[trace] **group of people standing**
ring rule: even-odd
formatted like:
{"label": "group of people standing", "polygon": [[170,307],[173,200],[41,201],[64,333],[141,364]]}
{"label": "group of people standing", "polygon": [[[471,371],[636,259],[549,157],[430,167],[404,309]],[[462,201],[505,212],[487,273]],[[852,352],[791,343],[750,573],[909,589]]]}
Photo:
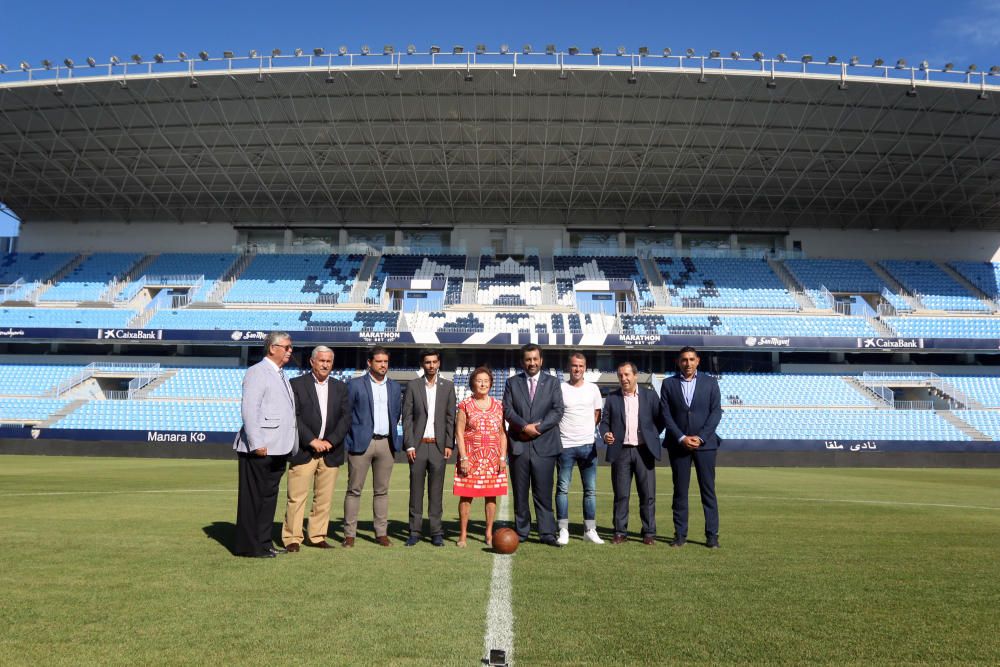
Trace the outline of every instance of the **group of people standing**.
{"label": "group of people standing", "polygon": [[[602,545],[596,526],[597,437],[607,446],[614,496],[614,545],[626,541],[632,480],[638,491],[643,544],[655,544],[656,463],[666,450],[672,468],[674,536],[669,545],[683,547],[687,538],[687,498],[692,464],[696,470],[705,515],[707,547],[718,548],[718,512],[714,484],[718,425],[722,415],[719,386],[713,377],[696,372],[700,360],[694,348],[683,348],[678,355],[678,373],[664,381],[660,394],[638,386],[636,365],[625,361],[617,367],[619,386],[603,400],[598,386],[586,380],[587,362],[583,353],[571,353],[565,383],[542,371],[542,349],[534,344],[521,348],[521,372],[507,380],[501,402],[492,396],[493,374],[487,367],[476,368],[469,376],[470,396],[457,403],[454,383],[440,376],[441,356],[438,350],[421,350],[422,376],[402,384],[388,377],[389,353],[384,347],[368,349],[366,373],[345,383],[330,378],[335,352],[323,345],[312,350],[309,372],[289,381],[283,370],[293,350],[290,334],[272,331],[265,340],[265,358],[245,373],[241,409],[243,425],[233,444],[239,458],[239,489],[234,553],[241,556],[267,558],[299,551],[302,545],[330,550],[327,534],[335,482],[345,459],[348,465],[342,547],[355,546],[361,493],[372,471],[374,542],[388,548],[388,492],[396,453],[403,450],[409,463],[409,532],[406,547],[422,542],[426,492],[430,544],[444,546],[443,493],[447,462],[458,452],[452,489],[459,500],[459,547],[466,547],[472,499],[485,498],[485,544],[491,545],[498,498],[512,489],[516,531],[522,543],[529,537],[533,508],[540,542],[559,547],[569,543],[568,495],[574,468],[579,470],[583,488],[584,541]],[[288,467],[287,500],[280,549],[274,546],[271,532],[281,478]],[[302,525],[310,488],[313,494],[307,534]]]}

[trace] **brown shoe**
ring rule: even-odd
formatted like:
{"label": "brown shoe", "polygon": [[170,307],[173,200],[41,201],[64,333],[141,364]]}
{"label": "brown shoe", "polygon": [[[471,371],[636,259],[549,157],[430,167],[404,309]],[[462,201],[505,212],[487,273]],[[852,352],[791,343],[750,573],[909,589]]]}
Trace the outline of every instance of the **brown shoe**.
{"label": "brown shoe", "polygon": [[392,545],[387,536],[376,536],[375,540],[378,545],[385,547],[391,547]]}
{"label": "brown shoe", "polygon": [[612,544],[617,545],[624,543],[626,540],[626,536],[622,534],[615,534],[612,540]]}
{"label": "brown shoe", "polygon": [[355,537],[345,537],[342,544],[343,548],[353,548],[355,543]]}
{"label": "brown shoe", "polygon": [[312,547],[322,549],[329,549],[334,548],[324,540],[320,542],[305,542],[304,544],[309,547]]}
{"label": "brown shoe", "polygon": [[651,535],[646,535],[643,539],[643,543],[644,545],[648,545],[650,546],[655,545],[655,536]]}
{"label": "brown shoe", "polygon": [[285,548],[288,553],[298,553],[300,550],[300,545],[297,543],[291,543],[293,544],[286,545]]}

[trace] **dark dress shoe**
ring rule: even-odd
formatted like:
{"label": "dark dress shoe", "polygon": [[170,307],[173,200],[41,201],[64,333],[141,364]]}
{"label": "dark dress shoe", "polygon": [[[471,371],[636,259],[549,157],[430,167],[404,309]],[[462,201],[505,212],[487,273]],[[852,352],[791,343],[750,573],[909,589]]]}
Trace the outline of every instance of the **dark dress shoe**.
{"label": "dark dress shoe", "polygon": [[646,545],[655,545],[655,536],[651,535],[647,535],[643,537],[643,544]]}
{"label": "dark dress shoe", "polygon": [[439,547],[444,547],[444,539],[443,535],[436,535],[432,537],[432,546]]}
{"label": "dark dress shoe", "polygon": [[286,545],[286,549],[288,553],[298,553],[300,550],[300,545],[296,543]]}
{"label": "dark dress shoe", "polygon": [[343,548],[353,548],[355,543],[355,537],[345,537],[342,544]]}
{"label": "dark dress shoe", "polygon": [[322,549],[332,549],[333,547],[328,543],[325,540],[320,542],[305,542],[304,544],[309,547],[317,548]]}
{"label": "dark dress shoe", "polygon": [[405,543],[405,546],[410,547],[415,546],[420,541],[421,537],[418,533],[410,535]]}
{"label": "dark dress shoe", "polygon": [[277,548],[271,547],[270,549],[271,553],[275,554],[276,555],[285,554],[289,552],[289,550],[284,548]]}
{"label": "dark dress shoe", "polygon": [[718,536],[709,536],[706,541],[706,547],[710,549],[719,549],[720,547]]}
{"label": "dark dress shoe", "polygon": [[558,542],[555,536],[549,535],[545,535],[540,538],[540,542],[545,545],[559,548],[563,547]]}
{"label": "dark dress shoe", "polygon": [[256,558],[276,558],[277,554],[273,551],[268,551],[263,553],[250,555],[249,557]]}
{"label": "dark dress shoe", "polygon": [[612,540],[612,544],[617,545],[624,543],[626,540],[626,536],[622,534],[615,534]]}
{"label": "dark dress shoe", "polygon": [[377,544],[384,547],[388,547],[392,546],[392,545],[387,536],[376,536],[375,540]]}
{"label": "dark dress shoe", "polygon": [[670,547],[678,548],[683,547],[686,543],[686,538],[682,537],[675,537],[668,543]]}

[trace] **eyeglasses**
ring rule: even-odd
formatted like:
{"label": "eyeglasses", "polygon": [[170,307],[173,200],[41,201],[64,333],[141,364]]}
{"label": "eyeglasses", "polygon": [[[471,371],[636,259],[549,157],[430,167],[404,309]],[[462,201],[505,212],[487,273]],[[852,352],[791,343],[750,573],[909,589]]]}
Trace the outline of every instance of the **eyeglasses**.
{"label": "eyeglasses", "polygon": [[290,344],[283,345],[275,343],[272,343],[272,347],[276,346],[282,348],[286,350],[292,350],[293,346]]}

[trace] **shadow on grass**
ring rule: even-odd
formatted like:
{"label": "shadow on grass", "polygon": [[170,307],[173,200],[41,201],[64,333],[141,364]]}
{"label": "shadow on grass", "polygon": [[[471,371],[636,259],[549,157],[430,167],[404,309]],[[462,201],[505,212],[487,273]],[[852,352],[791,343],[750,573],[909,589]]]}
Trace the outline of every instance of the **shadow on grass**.
{"label": "shadow on grass", "polygon": [[236,555],[234,550],[236,526],[231,522],[220,522],[218,521],[203,527],[203,531],[207,537],[214,540],[228,551],[232,555]]}

